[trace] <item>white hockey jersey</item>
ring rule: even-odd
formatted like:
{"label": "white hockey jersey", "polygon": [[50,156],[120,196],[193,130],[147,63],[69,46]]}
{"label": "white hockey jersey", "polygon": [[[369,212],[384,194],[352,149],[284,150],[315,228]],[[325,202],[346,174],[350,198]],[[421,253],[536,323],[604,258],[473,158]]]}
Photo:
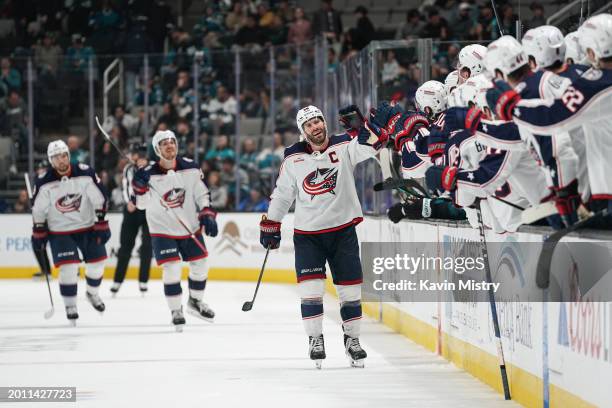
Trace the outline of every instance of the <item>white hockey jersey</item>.
{"label": "white hockey jersey", "polygon": [[177,157],[175,169],[171,170],[164,170],[157,161],[144,169],[150,174],[149,190],[146,194],[137,196],[137,207],[142,210],[146,210],[146,217],[151,236],[159,236],[180,239],[188,238],[190,235],[176,218],[175,213],[188,228],[191,234],[197,232],[200,228],[198,217],[199,210],[210,206],[210,193],[203,179],[203,174],[197,164],[190,159]]}
{"label": "white hockey jersey", "polygon": [[34,223],[48,223],[48,227],[51,234],[68,234],[90,230],[96,220],[96,211],[105,211],[107,204],[107,195],[98,177],[93,169],[85,164],[71,165],[69,174],[61,177],[52,167],[48,168],[47,172],[36,179],[33,194],[32,214]]}
{"label": "white hockey jersey", "polygon": [[299,142],[287,148],[268,210],[268,219],[281,221],[295,200],[294,232],[300,234],[316,234],[335,231],[363,221],[363,216],[355,185],[353,172],[356,164],[374,156],[378,151],[371,146],[359,144],[357,138],[353,139],[347,134],[331,136],[328,147],[323,152],[313,152],[306,140]]}

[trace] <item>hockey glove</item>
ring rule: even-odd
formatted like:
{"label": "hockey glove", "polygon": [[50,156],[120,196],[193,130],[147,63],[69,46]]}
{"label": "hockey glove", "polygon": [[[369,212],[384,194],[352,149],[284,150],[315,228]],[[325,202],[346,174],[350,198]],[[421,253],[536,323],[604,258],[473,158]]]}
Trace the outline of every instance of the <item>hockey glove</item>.
{"label": "hockey glove", "polygon": [[382,146],[388,141],[389,137],[387,132],[384,128],[377,126],[374,122],[367,121],[360,129],[357,138],[359,144],[372,146],[374,149],[378,149]]}
{"label": "hockey glove", "polygon": [[339,110],[339,120],[342,125],[345,129],[347,133],[353,138],[357,136],[359,129],[365,124],[365,119],[359,109],[356,105],[351,105],[346,107]]}
{"label": "hockey glove", "polygon": [[447,133],[458,130],[467,129],[473,133],[477,128],[482,118],[482,111],[477,107],[475,106],[471,108],[453,107],[448,109],[445,114],[445,119],[444,131]]}
{"label": "hockey glove", "polygon": [[148,184],[150,180],[150,176],[148,172],[143,168],[139,168],[134,174],[132,182],[132,186],[135,194],[138,195],[142,195],[147,193],[149,189]]}
{"label": "hockey glove", "polygon": [[48,229],[46,223],[35,223],[33,226],[33,230],[31,238],[32,246],[34,251],[40,251],[44,250],[46,245],[48,241]]}
{"label": "hockey glove", "polygon": [[99,245],[103,245],[107,243],[111,237],[111,233],[108,222],[104,219],[106,212],[103,210],[96,210],[96,216],[98,221],[94,223],[93,229],[91,233],[94,241]]}
{"label": "hockey glove", "polygon": [[577,189],[577,181],[574,181],[563,188],[555,189],[555,203],[558,213],[566,227],[573,225],[578,219],[577,210],[581,203],[581,199]]}
{"label": "hockey glove", "polygon": [[445,191],[452,191],[456,188],[457,169],[456,167],[442,166],[437,166],[435,165],[428,168],[425,175],[427,187],[433,194],[439,194]]}
{"label": "hockey glove", "polygon": [[397,121],[400,117],[403,112],[402,108],[398,105],[391,106],[387,101],[382,101],[377,107],[370,110],[370,116],[369,121],[374,124],[387,130],[387,133],[391,133]]}
{"label": "hockey glove", "polygon": [[426,117],[419,113],[412,112],[403,114],[398,120],[392,133],[393,133],[394,147],[396,151],[401,152],[403,145],[408,142],[414,139],[419,128],[428,128],[430,124]]}
{"label": "hockey glove", "polygon": [[275,249],[279,248],[281,239],[281,223],[279,222],[267,219],[264,214],[260,223],[260,241],[261,245],[265,248]]}
{"label": "hockey glove", "polygon": [[210,207],[206,207],[200,211],[199,216],[198,215],[200,224],[204,229],[205,234],[208,236],[215,237],[218,233],[218,227],[216,222],[216,218],[217,212]]}
{"label": "hockey glove", "polygon": [[520,95],[515,91],[504,81],[498,80],[493,82],[494,86],[486,91],[486,96],[487,102],[492,112],[495,112],[499,119],[508,121],[512,119],[514,109],[516,105],[521,99]]}
{"label": "hockey glove", "polygon": [[427,138],[428,154],[430,158],[432,163],[437,164],[439,159],[443,156],[447,141],[447,136],[441,131],[438,128],[432,129],[432,130]]}

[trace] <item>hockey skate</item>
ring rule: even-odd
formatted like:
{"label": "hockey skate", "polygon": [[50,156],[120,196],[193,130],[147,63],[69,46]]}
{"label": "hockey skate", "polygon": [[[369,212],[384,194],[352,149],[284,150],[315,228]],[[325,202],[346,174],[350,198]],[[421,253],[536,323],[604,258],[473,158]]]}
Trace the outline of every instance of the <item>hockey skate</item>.
{"label": "hockey skate", "polygon": [[66,315],[69,322],[71,326],[76,326],[77,319],[79,318],[78,312],[76,306],[66,306]]}
{"label": "hockey skate", "polygon": [[96,310],[101,313],[105,311],[105,305],[98,294],[91,294],[88,292],[86,293],[88,301],[91,303],[95,310]]}
{"label": "hockey skate", "polygon": [[185,320],[182,308],[182,305],[180,309],[173,310],[171,311],[172,319],[172,323],[174,326],[176,331],[178,332],[182,332],[186,321]]}
{"label": "hockey skate", "polygon": [[366,352],[361,346],[358,338],[350,337],[344,334],[344,342],[345,346],[346,354],[349,359],[351,366],[353,367],[364,368],[364,360],[367,356]]}
{"label": "hockey skate", "polygon": [[145,294],[148,290],[148,284],[145,282],[139,282],[139,290],[142,296],[146,295]]}
{"label": "hockey skate", "polygon": [[121,283],[118,282],[114,282],[111,287],[110,290],[113,298],[115,298],[121,286]]}
{"label": "hockey skate", "polygon": [[309,356],[311,360],[314,360],[317,369],[321,369],[322,360],[326,358],[325,348],[324,343],[324,338],[322,334],[316,337],[309,336]]}
{"label": "hockey skate", "polygon": [[187,308],[188,312],[193,315],[203,320],[210,322],[214,322],[215,313],[207,304],[192,297],[190,297],[188,301]]}

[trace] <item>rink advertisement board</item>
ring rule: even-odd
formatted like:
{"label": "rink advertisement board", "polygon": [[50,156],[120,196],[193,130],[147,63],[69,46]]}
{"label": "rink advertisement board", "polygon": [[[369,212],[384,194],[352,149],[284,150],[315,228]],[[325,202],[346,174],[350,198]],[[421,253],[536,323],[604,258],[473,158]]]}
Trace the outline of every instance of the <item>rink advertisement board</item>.
{"label": "rink advertisement board", "polygon": [[[216,238],[205,237],[205,243],[210,254],[209,259],[211,278],[226,279],[249,279],[253,274],[257,275],[265,253],[259,242],[259,224],[262,214],[246,213],[219,213],[217,219],[219,233]],[[32,252],[30,240],[32,224],[31,215],[0,215],[0,278],[17,277],[23,278],[31,276],[38,268]],[[283,224],[281,248],[268,258],[268,280],[295,282],[293,248],[292,214],[288,214]],[[105,277],[111,276],[119,247],[119,240],[122,218],[121,214],[112,213],[107,215],[112,235],[106,246],[109,257],[106,263]],[[135,277],[138,264],[138,250],[140,246],[140,234],[132,253],[128,278]],[[154,266],[152,272],[152,278],[160,277],[160,269]]]}
{"label": "rink advertisement board", "polygon": [[[608,406],[612,400],[612,389],[604,379],[612,378],[612,304],[585,293],[580,302],[535,302],[497,301],[497,307],[502,341],[513,399],[528,407]],[[469,372],[501,393],[501,386],[490,307],[487,302],[447,301],[441,296],[435,300],[423,302],[369,299],[374,301],[364,305],[364,310],[371,316]],[[264,254],[259,242],[259,214],[222,213],[218,215],[219,235],[215,239],[205,238],[210,254],[211,278],[256,280]],[[444,254],[452,242],[479,242],[479,232],[464,225],[438,225],[417,222],[392,224],[385,218],[368,217],[356,228],[361,242],[378,243],[394,243],[418,242]],[[28,277],[37,270],[30,243],[31,219],[30,215],[1,215],[0,220],[0,277]],[[266,272],[277,281],[295,282],[291,215],[283,223],[281,250],[270,255]],[[542,242],[542,235],[534,233],[519,233],[499,235],[491,233],[487,235],[487,242],[511,245],[515,242]],[[113,236],[107,247],[109,254],[107,277],[116,261],[121,214],[108,214]],[[519,255],[513,257],[513,266],[517,282],[534,278],[525,273],[528,257]],[[576,268],[567,259],[557,261],[566,264],[568,273],[576,274]],[[130,267],[137,267],[137,242]],[[577,236],[573,241],[588,242]],[[375,244],[370,250],[377,252]],[[562,250],[562,256],[570,253]]]}

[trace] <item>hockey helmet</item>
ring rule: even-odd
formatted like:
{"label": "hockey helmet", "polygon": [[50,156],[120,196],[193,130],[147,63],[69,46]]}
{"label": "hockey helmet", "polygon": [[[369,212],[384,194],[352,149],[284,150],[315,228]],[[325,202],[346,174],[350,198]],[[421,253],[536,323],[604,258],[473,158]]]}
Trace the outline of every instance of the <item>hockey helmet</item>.
{"label": "hockey helmet", "polygon": [[[446,99],[447,96],[444,84],[438,81],[431,80],[422,84],[416,91],[415,100],[417,108],[429,115],[434,116],[446,110],[447,106]],[[426,112],[427,107],[432,112]]]}
{"label": "hockey helmet", "polygon": [[484,61],[487,53],[487,49],[485,46],[478,44],[470,44],[460,50],[458,58],[459,58],[458,70],[461,71],[466,69],[469,70],[470,77],[483,72],[485,68]]}
{"label": "hockey helmet", "polygon": [[565,38],[566,51],[565,56],[566,60],[571,58],[573,62],[577,64],[582,63],[585,59],[585,53],[580,44],[579,39],[578,32],[574,31],[566,35]]}
{"label": "hockey helmet", "polygon": [[169,130],[158,130],[154,135],[151,143],[152,143],[155,154],[160,158],[162,158],[161,153],[159,146],[164,140],[173,139],[176,144],[178,145],[177,139],[173,131]]}
{"label": "hockey helmet", "polygon": [[527,31],[522,41],[523,48],[526,54],[534,58],[537,68],[541,69],[549,67],[558,61],[564,62],[566,48],[564,36],[558,28],[550,25],[545,25]]}
{"label": "hockey helmet", "polygon": [[612,14],[603,13],[594,16],[585,21],[578,30],[578,36],[580,45],[586,54],[588,49],[592,50],[597,61],[602,58],[612,57]]}
{"label": "hockey helmet", "polygon": [[303,125],[310,120],[316,117],[320,117],[323,122],[324,122],[326,131],[327,133],[327,127],[325,119],[320,109],[312,105],[308,105],[297,112],[296,119],[296,123],[302,135],[304,134]]}
{"label": "hockey helmet", "polygon": [[66,143],[62,140],[56,140],[49,143],[47,150],[48,162],[52,164],[53,162],[52,157],[65,153],[66,153],[70,159],[70,151]]}
{"label": "hockey helmet", "polygon": [[507,75],[508,75],[524,65],[528,64],[528,59],[521,44],[513,37],[508,35],[505,35],[489,44],[485,60],[485,67],[494,78],[497,69],[504,75],[505,80]]}
{"label": "hockey helmet", "polygon": [[447,75],[444,81],[444,85],[447,95],[451,95],[450,94],[454,88],[455,89],[459,84],[459,72],[458,70],[454,70]]}

